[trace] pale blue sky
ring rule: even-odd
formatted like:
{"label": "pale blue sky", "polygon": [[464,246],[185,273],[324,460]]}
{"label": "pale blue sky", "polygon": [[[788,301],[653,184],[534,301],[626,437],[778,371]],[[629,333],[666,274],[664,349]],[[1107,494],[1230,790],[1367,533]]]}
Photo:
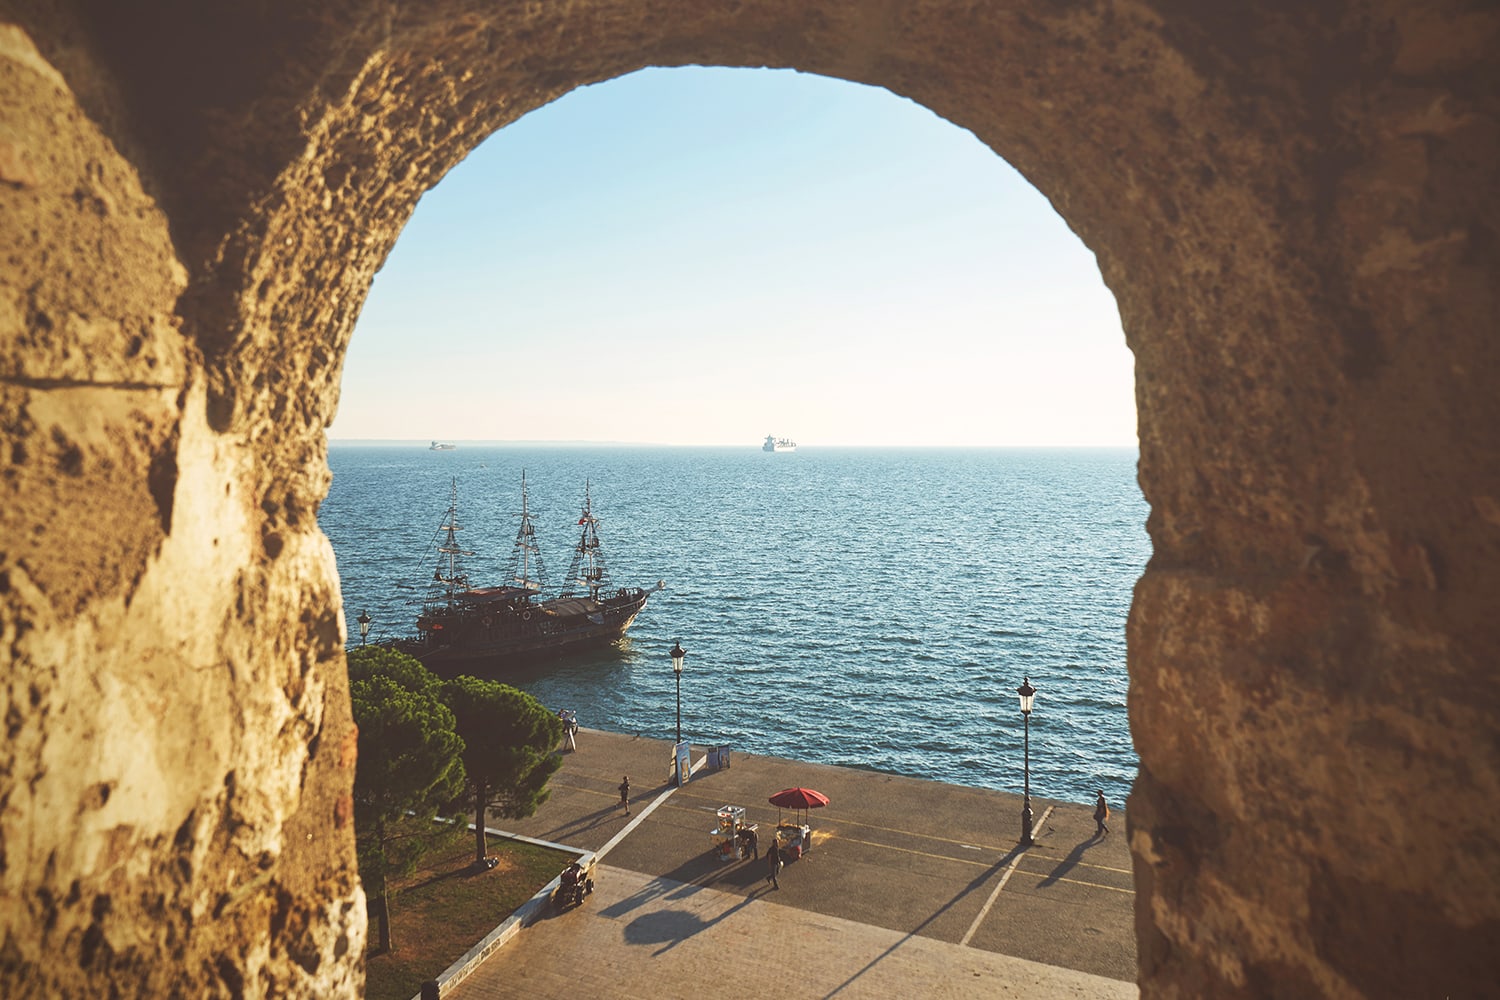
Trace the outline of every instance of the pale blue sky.
{"label": "pale blue sky", "polygon": [[681,69],[645,71],[571,93],[492,136],[423,198],[372,288],[349,351],[333,439],[563,440],[754,445],[769,432],[810,445],[1133,445],[1136,441],[1132,367],[1113,298],[1101,281],[1094,258],[1036,190],[971,134],[883,90],[788,71]]}

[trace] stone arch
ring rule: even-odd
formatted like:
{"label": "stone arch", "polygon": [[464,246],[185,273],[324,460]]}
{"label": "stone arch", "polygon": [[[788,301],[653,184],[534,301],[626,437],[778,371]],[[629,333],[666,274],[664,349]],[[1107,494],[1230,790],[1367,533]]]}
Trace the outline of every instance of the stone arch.
{"label": "stone arch", "polygon": [[0,524],[7,739],[0,756],[0,984],[6,993],[354,994],[365,929],[348,822],[353,758],[333,560],[313,517],[327,484],[321,433],[335,407],[341,355],[370,281],[422,192],[493,130],[572,88],[650,65],[782,66],[888,87],[972,131],[1039,186],[1098,257],[1137,359],[1141,486],[1152,505],[1153,560],[1137,589],[1129,627],[1132,729],[1143,767],[1130,803],[1143,993],[1151,996],[1479,994],[1492,985],[1486,958],[1500,934],[1494,595],[1500,592],[1500,483],[1493,432],[1500,425],[1495,63],[1500,14],[1455,2],[1202,5],[854,0],[583,0],[574,4],[338,1],[244,5],[231,14],[176,0],[141,8],[0,0],[0,317],[5,460]]}

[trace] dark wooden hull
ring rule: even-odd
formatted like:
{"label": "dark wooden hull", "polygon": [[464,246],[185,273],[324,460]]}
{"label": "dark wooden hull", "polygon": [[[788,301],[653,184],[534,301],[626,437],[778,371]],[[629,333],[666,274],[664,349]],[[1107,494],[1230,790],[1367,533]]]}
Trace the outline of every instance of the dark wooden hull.
{"label": "dark wooden hull", "polygon": [[440,675],[468,674],[482,676],[621,640],[647,601],[648,591],[634,588],[596,602],[584,599],[548,601],[518,607],[472,607],[424,615],[419,624],[422,632],[418,638],[397,645]]}

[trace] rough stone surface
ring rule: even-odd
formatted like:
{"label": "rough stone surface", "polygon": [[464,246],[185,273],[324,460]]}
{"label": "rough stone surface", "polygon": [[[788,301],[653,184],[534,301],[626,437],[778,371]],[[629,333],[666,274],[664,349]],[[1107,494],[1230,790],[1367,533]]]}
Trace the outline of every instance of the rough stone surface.
{"label": "rough stone surface", "polygon": [[1500,625],[1500,466],[1495,457],[1500,415],[1500,208],[1494,169],[1500,158],[1500,11],[1460,1],[1247,3],[882,0],[267,1],[239,5],[0,0],[0,630],[6,738],[0,749],[0,995],[356,996],[366,929],[348,822],[353,748],[333,559],[314,517],[328,484],[322,431],[334,411],[343,351],[371,280],[422,193],[491,132],[575,87],[651,65],[783,66],[888,87],[968,129],[1037,184],[1096,254],[1137,359],[1141,466],[1154,552],[1130,614],[1131,723],[1143,767],[1128,809],[1139,890],[1140,983],[1145,997],[1482,995],[1493,990],[1493,951],[1500,938]]}

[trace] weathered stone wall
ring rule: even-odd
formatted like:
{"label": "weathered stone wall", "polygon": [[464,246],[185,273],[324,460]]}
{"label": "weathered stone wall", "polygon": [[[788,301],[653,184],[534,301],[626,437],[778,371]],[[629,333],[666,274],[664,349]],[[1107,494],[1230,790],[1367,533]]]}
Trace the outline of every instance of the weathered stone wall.
{"label": "weathered stone wall", "polygon": [[1153,555],[1130,620],[1131,717],[1143,770],[1129,806],[1145,996],[1472,996],[1493,988],[1488,956],[1500,937],[1500,695],[1494,675],[1500,583],[1500,344],[1496,65],[1500,14],[1455,2],[1214,4],[818,0],[649,0],[193,3],[0,2],[0,576],[7,740],[0,750],[0,995],[332,995],[357,993],[365,927],[348,826],[352,747],[333,561],[313,517],[326,488],[322,432],[335,407],[341,355],[370,281],[423,191],[492,131],[574,87],[654,64],[781,65],[889,87],[972,131],[1037,184],[1097,255],[1137,357],[1142,487],[1152,505]]}
{"label": "weathered stone wall", "polygon": [[135,114],[93,40],[74,24],[40,36],[0,16],[0,496],[0,656],[6,735],[0,746],[0,997],[358,995],[366,924],[353,861],[350,792],[354,749],[332,555],[312,516],[328,478],[309,430],[283,431],[275,420],[215,427],[204,354],[210,342],[182,311],[206,269],[186,266],[148,157],[124,153],[148,145],[123,125]]}

